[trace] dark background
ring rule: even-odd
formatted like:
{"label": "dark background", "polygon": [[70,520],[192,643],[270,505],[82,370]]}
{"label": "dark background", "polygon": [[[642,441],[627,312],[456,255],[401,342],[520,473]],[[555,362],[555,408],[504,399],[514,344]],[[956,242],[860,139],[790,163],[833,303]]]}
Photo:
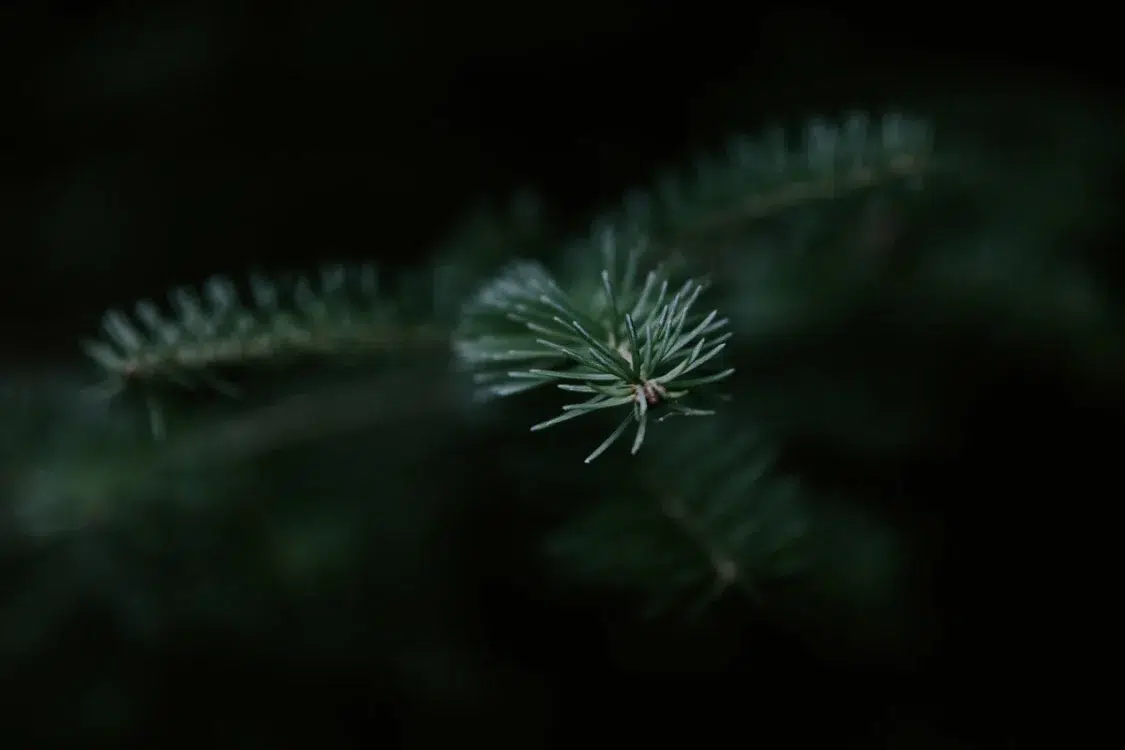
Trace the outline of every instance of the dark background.
{"label": "dark background", "polygon": [[[0,69],[5,70],[0,181],[0,244],[7,266],[0,280],[2,357],[12,369],[77,366],[76,340],[94,328],[103,308],[221,272],[314,266],[323,259],[370,259],[398,265],[418,265],[465,212],[483,203],[502,203],[518,190],[534,190],[560,225],[577,229],[632,187],[647,184],[655,169],[773,122],[798,123],[809,115],[899,105],[942,113],[1051,98],[1107,112],[1115,82],[1094,21],[1025,18],[1018,27],[910,5],[870,13],[693,4],[660,11],[641,6],[322,2],[182,2],[8,4],[0,10]],[[552,622],[549,607],[530,626],[554,644],[551,659],[525,657],[527,664],[552,664],[569,702],[551,705],[552,690],[488,707],[505,741],[537,746],[550,733],[576,743],[640,737],[682,707],[676,726],[742,732],[730,741],[772,746],[822,723],[839,744],[873,747],[1010,747],[1033,736],[1018,707],[1004,707],[1006,666],[987,663],[988,655],[958,653],[954,668],[917,675],[824,663],[784,643],[761,681],[751,663],[691,694],[656,695],[660,665],[630,662],[654,648],[611,642],[602,661],[589,657],[567,672],[568,650],[592,649],[591,630],[572,637],[570,621]],[[221,649],[240,647],[186,639],[162,664],[147,736],[221,743],[200,726],[276,725],[277,734],[240,747],[368,746],[440,736],[453,712],[364,671],[317,677]],[[105,642],[78,620],[54,664],[78,662]],[[724,674],[719,663],[684,668],[670,639],[667,658],[676,673]],[[1018,113],[996,129],[995,138],[1020,140]],[[793,714],[756,715],[762,695]],[[146,663],[125,644],[122,671]],[[23,677],[4,673],[3,691],[20,692]],[[70,677],[32,669],[44,685]],[[518,663],[524,645],[496,647]],[[998,658],[1008,664],[1024,658],[1015,647]],[[588,670],[609,660],[613,679]],[[988,597],[985,585],[963,598]],[[984,683],[972,685],[977,659]]]}

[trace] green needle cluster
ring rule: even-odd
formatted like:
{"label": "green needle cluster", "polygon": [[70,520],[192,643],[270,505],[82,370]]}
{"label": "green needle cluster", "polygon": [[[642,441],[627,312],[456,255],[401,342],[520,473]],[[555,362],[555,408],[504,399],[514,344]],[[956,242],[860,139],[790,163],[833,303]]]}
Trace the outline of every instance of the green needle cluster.
{"label": "green needle cluster", "polygon": [[[636,453],[644,442],[650,413],[664,411],[660,419],[674,415],[705,415],[711,411],[689,407],[681,400],[696,389],[728,378],[734,370],[703,371],[723,350],[731,334],[723,331],[729,323],[714,310],[699,316],[695,307],[707,284],[695,279],[686,280],[673,293],[669,275],[659,266],[640,279],[641,248],[635,246],[628,255],[623,272],[614,275],[616,242],[606,235],[603,245],[605,267],[600,274],[600,290],[582,306],[539,266],[520,263],[480,292],[466,316],[469,323],[502,317],[519,328],[510,335],[461,335],[454,344],[461,360],[477,370],[476,379],[487,395],[511,395],[553,382],[562,390],[586,395],[588,400],[564,406],[562,414],[531,427],[538,431],[591,412],[625,406],[630,411],[613,432],[586,459],[587,464],[599,456],[636,423],[632,452]],[[508,369],[514,364],[526,365],[519,369]],[[508,365],[498,371],[494,365]]]}

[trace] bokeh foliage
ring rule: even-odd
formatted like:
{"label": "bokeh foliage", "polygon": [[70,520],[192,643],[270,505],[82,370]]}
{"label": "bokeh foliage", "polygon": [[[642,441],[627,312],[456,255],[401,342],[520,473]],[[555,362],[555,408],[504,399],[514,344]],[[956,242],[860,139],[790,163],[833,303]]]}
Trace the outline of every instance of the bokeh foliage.
{"label": "bokeh foliage", "polygon": [[[1022,509],[1039,490],[1079,501],[1094,482],[1113,475],[1094,430],[1067,411],[1072,402],[1118,427],[1121,353],[1116,269],[1099,236],[1111,215],[1102,186],[1118,148],[1110,127],[1057,101],[1013,122],[974,110],[962,89],[955,107],[924,100],[918,119],[877,111],[803,119],[717,145],[664,178],[630,175],[638,190],[564,225],[526,195],[499,210],[477,212],[433,243],[427,263],[379,269],[380,286],[368,285],[361,246],[386,242],[381,225],[359,240],[329,222],[292,240],[349,246],[337,276],[301,259],[281,258],[257,269],[280,303],[256,301],[250,275],[232,267],[182,268],[185,277],[222,272],[238,298],[188,285],[203,310],[165,305],[163,256],[148,253],[132,268],[158,279],[119,293],[130,323],[101,371],[70,346],[99,332],[66,329],[68,363],[60,375],[14,369],[4,379],[1,670],[12,695],[1,717],[17,735],[72,743],[190,736],[214,745],[270,745],[305,720],[328,745],[369,720],[377,737],[402,709],[488,716],[509,724],[578,706],[595,716],[609,704],[628,721],[618,693],[655,683],[647,697],[663,708],[729,693],[699,675],[777,691],[777,705],[793,703],[786,679],[814,681],[804,648],[834,660],[914,665],[940,663],[967,629],[1004,657],[1001,606],[1035,589],[1019,571],[1042,565],[1048,532],[1082,531],[1077,513],[1046,521]],[[716,390],[715,416],[656,424],[635,457],[622,448],[587,466],[581,460],[617,423],[595,415],[529,434],[564,403],[548,389],[481,403],[449,337],[464,327],[465,304],[518,260],[543,264],[575,299],[604,309],[600,239],[609,230],[627,247],[642,242],[677,274],[707,280],[706,305],[730,320],[725,362],[736,372]],[[146,195],[142,156],[110,155],[58,180],[51,265],[88,275],[121,262],[110,229],[123,218],[107,195]],[[130,225],[136,243],[186,252],[223,234],[255,245],[288,235],[287,216],[318,197],[312,187],[283,206],[255,197],[208,227],[164,206]],[[48,75],[60,119],[148,112],[144,81],[106,56],[105,68],[85,72],[117,81],[117,110],[67,92],[88,79]],[[356,213],[405,224],[388,195],[427,196],[408,170],[387,170],[377,188],[352,190]],[[219,205],[232,196],[260,194],[298,159],[259,155],[257,163],[200,193]],[[193,112],[234,46],[176,93]],[[308,41],[309,66],[347,68],[337,47]],[[152,297],[169,319],[148,331],[129,298]],[[149,22],[189,47],[192,27],[154,14]],[[122,387],[111,401],[91,391],[107,366]],[[314,692],[346,705],[347,721],[315,707]],[[310,186],[332,164],[301,164]],[[186,159],[180,169],[206,177],[209,162]],[[273,212],[268,233],[254,236],[254,216]],[[78,237],[92,252],[67,266]],[[238,28],[238,13],[223,11],[215,24]],[[164,349],[130,337],[169,335]],[[980,617],[949,614],[968,600]],[[474,169],[445,170],[468,182]],[[413,220],[418,236],[438,232]],[[1083,472],[1065,468],[1082,453]]]}

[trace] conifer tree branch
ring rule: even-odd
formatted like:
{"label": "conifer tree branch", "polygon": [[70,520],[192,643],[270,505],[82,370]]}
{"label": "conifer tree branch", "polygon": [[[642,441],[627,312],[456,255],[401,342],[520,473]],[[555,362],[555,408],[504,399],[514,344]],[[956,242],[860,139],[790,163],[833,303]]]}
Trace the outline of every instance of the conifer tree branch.
{"label": "conifer tree branch", "polygon": [[635,244],[627,248],[623,271],[617,272],[618,238],[609,230],[598,236],[604,265],[600,273],[600,288],[594,295],[579,298],[565,291],[543,267],[521,262],[481,290],[466,308],[462,326],[454,340],[455,353],[474,376],[483,396],[510,396],[546,384],[589,397],[584,401],[564,406],[562,415],[531,426],[534,432],[595,411],[627,406],[631,413],[586,459],[587,464],[598,457],[636,423],[632,452],[637,453],[645,439],[651,412],[689,416],[705,415],[712,412],[688,406],[681,400],[697,389],[730,377],[734,369],[700,369],[721,354],[732,334],[723,331],[729,322],[714,310],[702,316],[693,310],[707,283],[690,278],[674,290],[670,276],[659,267],[643,273],[644,247]]}
{"label": "conifer tree branch", "polygon": [[861,190],[900,181],[917,186],[940,165],[933,152],[933,135],[928,122],[898,113],[889,113],[875,123],[864,113],[850,113],[836,123],[820,118],[809,121],[798,144],[793,147],[780,127],[757,139],[744,137],[731,140],[722,159],[711,156],[698,158],[692,179],[667,174],[652,191],[636,191],[627,196],[624,207],[607,219],[612,226],[647,238],[661,251],[690,249],[692,256],[707,250],[709,238],[734,231],[752,221],[820,202],[841,198]]}
{"label": "conifer tree branch", "polygon": [[604,493],[605,499],[560,529],[549,547],[556,560],[574,575],[605,585],[615,585],[642,593],[653,613],[689,599],[695,603],[687,610],[697,615],[732,590],[758,601],[767,586],[794,573],[809,561],[807,515],[800,490],[792,481],[776,476],[771,455],[760,440],[734,428],[728,420],[721,418],[686,429],[658,446],[640,477],[631,476]]}
{"label": "conifer tree branch", "polygon": [[103,317],[103,339],[85,342],[84,347],[117,389],[131,381],[200,379],[210,368],[261,361],[272,362],[310,354],[346,356],[351,353],[419,346],[426,348],[442,340],[438,332],[430,325],[406,326],[397,321],[379,295],[375,269],[369,265],[353,269],[337,265],[325,268],[316,283],[304,277],[284,285],[259,275],[249,278],[249,304],[230,279],[215,276],[203,286],[202,293],[180,288],[169,295],[171,316],[165,315],[151,299],[138,302],[132,316],[113,309]]}

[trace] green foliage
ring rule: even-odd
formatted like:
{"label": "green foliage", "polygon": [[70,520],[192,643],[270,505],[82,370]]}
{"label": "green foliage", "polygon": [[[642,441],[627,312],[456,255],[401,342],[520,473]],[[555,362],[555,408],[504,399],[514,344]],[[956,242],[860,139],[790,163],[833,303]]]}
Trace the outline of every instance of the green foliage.
{"label": "green foliage", "polygon": [[727,421],[710,420],[662,442],[647,461],[641,479],[630,475],[622,482],[611,482],[592,509],[563,527],[549,546],[549,555],[566,576],[627,593],[639,594],[653,614],[694,600],[695,615],[725,593],[736,592],[762,604],[771,585],[799,573],[808,560],[809,510],[796,482],[777,476],[772,455],[761,440]]}
{"label": "green foliage", "polygon": [[708,155],[696,158],[694,172],[687,177],[673,172],[660,177],[656,189],[629,194],[622,209],[608,217],[613,224],[662,245],[689,248],[692,254],[703,252],[746,228],[747,222],[834,200],[901,180],[917,185],[940,164],[933,158],[933,132],[929,122],[892,111],[874,122],[865,113],[851,113],[834,122],[819,118],[809,121],[795,147],[784,128],[775,128],[759,138],[739,137],[732,140],[721,157]]}
{"label": "green foliage", "polygon": [[[663,408],[667,415],[701,416],[713,412],[685,406],[680,400],[698,388],[730,377],[732,368],[706,374],[695,372],[722,352],[731,334],[721,332],[728,322],[714,310],[700,317],[692,309],[706,286],[691,278],[670,294],[668,275],[659,267],[640,277],[641,248],[630,247],[622,274],[617,278],[617,239],[607,232],[601,240],[604,259],[600,293],[580,300],[564,292],[540,265],[519,263],[481,291],[466,309],[463,326],[453,341],[456,352],[469,367],[481,367],[474,377],[486,395],[514,395],[554,381],[562,390],[590,396],[585,402],[564,406],[562,415],[532,426],[534,432],[596,410],[627,406],[631,412],[585,460],[588,464],[612,445],[634,421],[637,425],[631,453],[637,453],[644,441],[650,412]],[[495,365],[523,367],[518,370],[492,370]],[[496,323],[508,330],[497,336]]]}
{"label": "green foliage", "polygon": [[[894,604],[908,600],[906,539],[886,521],[777,463],[796,433],[838,448],[868,440],[885,451],[907,444],[905,423],[928,431],[921,408],[963,330],[1007,338],[1012,329],[1098,369],[1113,328],[1099,286],[1062,260],[1045,262],[1034,286],[1017,277],[1025,248],[991,240],[1004,229],[972,224],[968,239],[927,224],[926,200],[943,209],[980,200],[941,180],[952,160],[936,152],[929,123],[892,113],[875,122],[850,114],[834,125],[814,120],[795,148],[776,132],[755,140],[737,140],[722,158],[701,160],[693,179],[664,179],[653,193],[637,192],[575,242],[559,242],[534,203],[526,201],[463,223],[427,270],[377,286],[370,266],[338,266],[313,277],[252,277],[243,289],[223,278],[172,296],[168,314],[149,301],[105,316],[102,339],[85,345],[113,394],[139,392],[172,409],[181,383],[258,393],[258,370],[277,370],[299,395],[183,423],[163,443],[84,424],[63,452],[28,456],[15,482],[20,523],[45,529],[119,523],[140,507],[150,513],[182,495],[207,496],[209,504],[174,503],[180,516],[237,503],[248,478],[289,469],[291,460],[270,464],[267,456],[323,453],[325,464],[346,456],[377,502],[413,510],[418,483],[433,482],[432,494],[457,491],[549,509],[559,526],[545,544],[550,562],[565,577],[674,609],[695,601],[701,611],[722,594],[741,591],[758,607],[831,622],[844,617],[906,621]],[[242,516],[238,524],[269,526],[270,564],[248,560],[232,579],[268,567],[279,588],[320,575],[316,557],[337,572],[367,554],[355,534],[376,534],[387,518],[354,528],[355,506],[332,516],[329,490],[314,481],[291,506]],[[359,385],[289,367],[303,361],[324,370],[337,361],[352,363]],[[584,398],[543,421],[529,413],[556,408],[557,389]],[[307,522],[322,546],[284,541]],[[606,451],[632,428],[632,458]],[[675,427],[649,430],[652,418],[705,415],[709,420],[669,420]],[[570,459],[575,444],[598,445],[579,468]],[[910,234],[917,214],[931,246]],[[1048,305],[1054,327],[1041,333]],[[566,421],[567,428],[526,436]]]}
{"label": "green foliage", "polygon": [[225,277],[214,277],[204,285],[202,293],[180,288],[170,295],[171,316],[165,316],[151,300],[138,301],[132,319],[116,309],[108,312],[103,321],[104,340],[85,343],[86,351],[107,374],[109,390],[115,394],[129,382],[163,379],[188,383],[194,377],[218,385],[208,374],[222,366],[257,361],[279,362],[298,356],[323,353],[346,356],[356,351],[397,349],[416,344],[419,335],[406,335],[389,311],[380,305],[375,268],[367,265],[354,269],[341,266],[326,267],[315,282],[302,276],[282,284],[259,275],[249,278],[250,302],[245,303],[234,283]]}
{"label": "green foliage", "polygon": [[[454,369],[472,381],[472,391],[488,410],[496,398],[523,398],[547,384],[586,398],[531,426],[532,431],[621,408],[627,412],[586,459],[589,464],[635,426],[631,449],[635,455],[646,440],[650,419],[715,414],[701,399],[723,396],[712,387],[735,376],[735,368],[720,364],[730,345],[739,349],[739,328],[704,301],[711,292],[708,253],[746,235],[747,222],[836,201],[905,180],[913,185],[933,166],[931,129],[923,122],[892,113],[874,124],[855,113],[835,125],[813,120],[796,150],[777,130],[758,140],[734,140],[724,159],[701,159],[694,180],[665,178],[653,194],[631,194],[624,210],[600,218],[587,239],[566,245],[550,259],[541,210],[524,198],[505,212],[467,221],[439,253],[432,272],[380,289],[371,266],[326,268],[317,278],[252,276],[243,290],[226,278],[211,279],[200,293],[176,291],[167,316],[151,301],[138,302],[131,316],[113,310],[104,318],[103,339],[85,345],[103,372],[109,394],[136,387],[152,400],[155,415],[167,385],[209,385],[229,393],[231,369],[307,361],[360,361],[378,370],[443,345],[452,348]],[[618,480],[585,482],[596,501],[566,525],[550,549],[577,577],[647,593],[654,603],[733,589],[761,595],[763,585],[807,564],[809,502],[799,484],[772,476],[769,439],[736,440],[743,429],[728,418],[707,428],[669,432],[650,458],[613,474]],[[162,452],[178,467],[214,439],[187,436]],[[737,276],[723,275],[719,296],[744,313]],[[124,480],[128,472],[113,471],[115,492],[146,494]],[[800,226],[814,226],[818,219],[805,215]],[[749,257],[737,267],[744,270],[759,262]]]}

